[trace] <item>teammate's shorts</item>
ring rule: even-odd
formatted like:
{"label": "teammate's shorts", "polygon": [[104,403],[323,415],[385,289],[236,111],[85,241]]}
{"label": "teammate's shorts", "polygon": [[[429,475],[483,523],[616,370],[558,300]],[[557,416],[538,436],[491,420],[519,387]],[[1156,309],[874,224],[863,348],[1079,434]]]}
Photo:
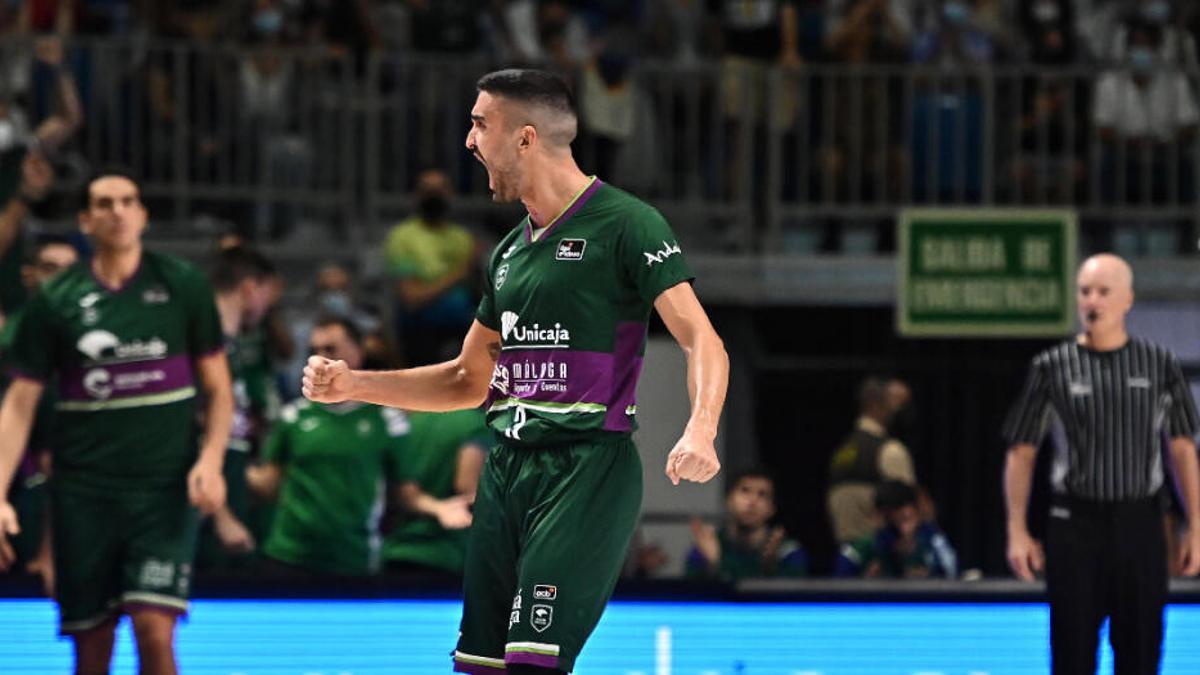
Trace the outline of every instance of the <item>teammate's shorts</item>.
{"label": "teammate's shorts", "polygon": [[61,634],[82,632],[100,625],[132,607],[147,606],[181,615],[187,612],[199,515],[189,503],[185,486],[156,490],[130,490],[119,493],[103,493],[64,486],[55,481],[51,499],[52,536]]}
{"label": "teammate's shorts", "polygon": [[642,467],[633,441],[623,437],[614,440],[528,448],[499,445],[488,456],[479,484],[466,556],[461,634],[454,657],[456,673],[504,673],[506,664],[528,664],[570,671],[584,643],[597,624],[619,576],[640,509],[642,490]]}

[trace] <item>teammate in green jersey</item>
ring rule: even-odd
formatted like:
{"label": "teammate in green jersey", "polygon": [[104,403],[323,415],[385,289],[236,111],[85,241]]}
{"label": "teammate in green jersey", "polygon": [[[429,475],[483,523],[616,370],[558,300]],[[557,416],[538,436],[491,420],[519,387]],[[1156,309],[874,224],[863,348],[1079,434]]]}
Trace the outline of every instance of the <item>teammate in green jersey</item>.
{"label": "teammate in green jersey", "polygon": [[[408,419],[403,411],[352,402],[321,406],[302,399],[285,406],[264,447],[264,464],[250,469],[247,476],[252,489],[262,497],[279,499],[270,533],[263,547],[263,556],[288,568],[325,576],[364,576],[378,571],[380,556],[379,521],[383,511],[386,482],[397,479],[393,461],[410,429]],[[360,367],[363,355],[361,334],[349,319],[330,318],[319,320],[310,337],[310,351]]]}
{"label": "teammate in green jersey", "polygon": [[569,671],[614,588],[640,508],[642,472],[631,438],[636,410],[634,396],[652,307],[687,354],[691,417],[667,459],[666,474],[672,480],[710,481],[720,467],[713,443],[727,386],[728,356],[692,289],[679,242],[661,215],[648,204],[581,172],[569,150],[578,124],[569,89],[561,78],[541,71],[505,70],[481,77],[465,146],[485,165],[495,201],[521,201],[530,215],[498,245],[489,266],[484,295],[458,358],[441,364],[392,372],[361,372],[344,363],[315,355],[305,369],[304,394],[315,401],[363,400],[411,410],[452,410],[487,404],[488,422],[501,439],[489,454],[480,481],[465,565],[463,622],[453,667],[461,673],[551,673]]}
{"label": "teammate in green jersey", "polygon": [[[196,510],[214,512],[226,499],[222,465],[232,417],[232,393],[212,288],[201,271],[181,259],[144,250],[141,240],[148,218],[136,180],[120,170],[104,170],[88,181],[79,223],[95,245],[95,256],[52,279],[27,305],[13,346],[14,379],[0,409],[0,494],[6,493],[46,382],[55,382],[58,395],[53,445],[52,530],[61,632],[74,639],[77,673],[108,673],[118,616],[126,612],[132,619],[142,674],[175,674],[173,640],[176,617],[186,611],[197,522]],[[0,538],[19,532],[19,524],[10,504],[0,501]],[[207,406],[203,438],[198,440],[195,427],[197,384],[204,390]]]}
{"label": "teammate in green jersey", "polygon": [[420,412],[410,415],[412,430],[405,449],[395,460],[400,480],[396,493],[403,511],[384,541],[383,556],[388,572],[405,575],[452,579],[462,576],[468,529],[472,521],[471,508],[491,437],[483,413],[475,408],[441,413]]}

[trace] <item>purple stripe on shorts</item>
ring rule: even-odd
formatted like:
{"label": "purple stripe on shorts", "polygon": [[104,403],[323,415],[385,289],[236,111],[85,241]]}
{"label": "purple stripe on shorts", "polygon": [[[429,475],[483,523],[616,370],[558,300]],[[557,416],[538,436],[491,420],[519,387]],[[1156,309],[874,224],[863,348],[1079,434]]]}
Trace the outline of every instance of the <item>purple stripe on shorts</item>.
{"label": "purple stripe on shorts", "polygon": [[556,656],[517,651],[511,651],[506,654],[505,659],[506,664],[524,664],[553,669],[557,668],[558,664],[558,657]]}
{"label": "purple stripe on shorts", "polygon": [[617,325],[614,342],[613,355],[613,392],[606,415],[603,429],[611,431],[629,431],[632,427],[630,416],[626,414],[626,409],[635,404],[636,388],[643,362],[642,353],[646,336],[647,325],[642,322],[624,322]]}
{"label": "purple stripe on shorts", "polygon": [[186,355],[176,355],[161,359],[121,363],[63,370],[60,383],[61,397],[64,401],[82,401],[113,400],[137,396],[149,395],[176,390],[193,385],[194,381],[191,359]]}
{"label": "purple stripe on shorts", "polygon": [[466,673],[472,675],[504,675],[507,671],[503,668],[499,668],[460,661],[456,659],[454,662],[453,672],[460,673]]}

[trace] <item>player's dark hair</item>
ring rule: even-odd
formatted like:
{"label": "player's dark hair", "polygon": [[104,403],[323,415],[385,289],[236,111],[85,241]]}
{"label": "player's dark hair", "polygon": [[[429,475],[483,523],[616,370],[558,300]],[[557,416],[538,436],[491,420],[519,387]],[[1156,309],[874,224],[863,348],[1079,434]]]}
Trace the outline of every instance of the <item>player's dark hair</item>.
{"label": "player's dark hair", "polygon": [[486,74],[478,80],[476,86],[479,91],[521,102],[541,106],[557,112],[577,117],[575,101],[570,87],[562,77],[548,71],[532,69],[506,69]]}
{"label": "player's dark hair", "polygon": [[245,246],[235,246],[221,251],[217,254],[212,267],[212,281],[216,292],[232,292],[245,280],[250,279],[259,282],[267,281],[276,274],[276,269],[272,262],[261,253]]}
{"label": "player's dark hair", "polygon": [[336,326],[340,326],[355,345],[361,346],[363,341],[362,331],[352,320],[346,317],[334,315],[325,315],[317,319],[314,325],[314,330],[318,328],[327,328]]}
{"label": "player's dark hair", "polygon": [[139,201],[142,196],[142,187],[139,179],[131,168],[121,165],[104,165],[92,171],[82,185],[81,192],[79,199],[80,209],[86,211],[90,206],[90,200],[91,196],[90,189],[95,182],[103,178],[114,177],[124,178],[132,182],[137,190]]}
{"label": "player's dark hair", "polygon": [[915,488],[901,481],[893,480],[888,480],[881,483],[875,490],[874,503],[877,510],[882,513],[889,513],[909,505],[917,505],[918,497]]}
{"label": "player's dark hair", "polygon": [[64,235],[51,233],[38,234],[26,253],[25,262],[29,264],[36,263],[41,252],[48,247],[59,245],[71,247],[79,256],[79,251],[74,242]]}
{"label": "player's dark hair", "polygon": [[858,402],[860,412],[865,411],[869,408],[881,405],[886,402],[888,379],[876,376],[870,376],[863,380],[858,391]]}
{"label": "player's dark hair", "polygon": [[775,481],[773,475],[763,467],[759,466],[752,466],[738,471],[730,476],[729,480],[726,483],[726,494],[731,493],[742,481],[753,478],[763,479],[771,483],[774,490]]}

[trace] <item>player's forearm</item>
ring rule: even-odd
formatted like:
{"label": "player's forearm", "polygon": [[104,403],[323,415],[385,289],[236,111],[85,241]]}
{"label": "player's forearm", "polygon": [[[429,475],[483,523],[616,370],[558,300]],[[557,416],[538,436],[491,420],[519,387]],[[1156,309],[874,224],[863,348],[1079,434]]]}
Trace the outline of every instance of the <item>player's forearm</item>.
{"label": "player's forearm", "polygon": [[217,467],[222,465],[232,428],[234,405],[232,391],[228,388],[215,388],[207,392],[208,400],[205,422],[203,442],[199,461],[215,463]]}
{"label": "player's forearm", "polygon": [[4,500],[27,445],[37,402],[42,390],[41,385],[18,378],[9,387],[0,406],[0,501]]}
{"label": "player's forearm", "polygon": [[350,395],[351,399],[408,410],[441,412],[475,407],[483,403],[487,393],[487,380],[481,374],[471,373],[456,360],[422,367],[391,371],[353,371],[353,387]]}
{"label": "player's forearm", "polygon": [[1027,444],[1019,444],[1009,449],[1006,459],[1004,478],[1007,520],[1008,535],[1027,532],[1027,509],[1036,459],[1036,448]]}
{"label": "player's forearm", "polygon": [[692,406],[687,431],[700,434],[709,439],[715,438],[727,391],[729,371],[729,360],[722,341],[712,330],[698,334],[692,344],[684,345],[687,362],[689,395]]}
{"label": "player's forearm", "polygon": [[1198,460],[1196,446],[1192,440],[1187,438],[1176,438],[1171,440],[1170,449],[1173,475],[1183,499],[1190,529],[1200,528],[1200,460]]}
{"label": "player's forearm", "polygon": [[420,489],[416,483],[409,482],[403,484],[400,489],[400,501],[405,510],[414,513],[436,517],[440,501]]}

